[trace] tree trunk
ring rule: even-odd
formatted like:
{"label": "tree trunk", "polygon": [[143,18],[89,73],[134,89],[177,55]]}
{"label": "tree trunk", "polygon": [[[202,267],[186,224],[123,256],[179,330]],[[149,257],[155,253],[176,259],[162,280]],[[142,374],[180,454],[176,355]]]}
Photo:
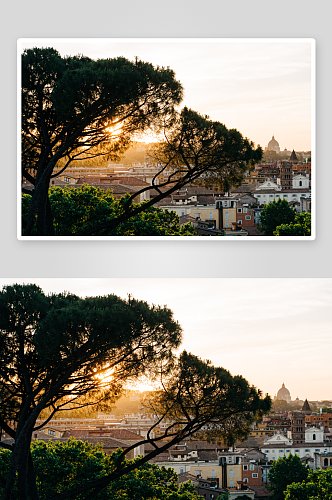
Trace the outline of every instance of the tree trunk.
{"label": "tree trunk", "polygon": [[29,449],[28,464],[28,486],[29,496],[30,500],[39,500],[39,495],[36,482],[36,478],[34,466],[32,458],[31,452]]}
{"label": "tree trunk", "polygon": [[[16,441],[13,450],[9,467],[6,485],[3,492],[2,500],[13,500],[13,492],[16,480],[17,478],[17,490],[18,488],[17,500],[39,500],[39,497],[36,484],[36,479],[31,454],[30,452],[31,436],[28,432],[24,435],[19,437]],[[29,487],[29,498],[28,495],[28,485]]]}
{"label": "tree trunk", "polygon": [[51,206],[48,193],[49,180],[41,185],[40,183],[36,186],[32,196],[28,220],[25,232],[25,236],[31,236],[36,222],[36,215],[37,217],[37,236],[55,236]]}
{"label": "tree trunk", "polygon": [[30,440],[25,435],[23,441],[21,448],[18,459],[18,465],[17,470],[18,474],[17,478],[18,492],[17,496],[18,500],[28,500],[28,459],[30,452]]}

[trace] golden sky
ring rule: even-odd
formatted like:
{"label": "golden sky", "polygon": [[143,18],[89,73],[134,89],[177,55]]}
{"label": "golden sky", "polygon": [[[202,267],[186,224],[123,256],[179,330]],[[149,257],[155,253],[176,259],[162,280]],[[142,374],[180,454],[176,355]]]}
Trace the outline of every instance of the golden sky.
{"label": "golden sky", "polygon": [[[25,48],[53,46],[63,55],[83,54],[94,59],[123,56],[133,61],[136,55],[139,59],[161,66],[168,66],[175,71],[177,79],[184,85],[184,99],[180,107],[187,106],[198,112],[223,123],[229,128],[236,128],[245,136],[265,148],[273,134],[282,149],[305,151],[311,150],[313,90],[313,42],[309,39],[149,39],[23,39],[19,40],[19,52]],[[153,138],[147,135],[148,141]]]}
{"label": "golden sky", "polygon": [[36,283],[47,293],[59,293],[65,290],[82,297],[87,296],[115,294],[123,298],[130,294],[135,298],[172,309],[175,318],[183,328],[183,341],[180,351],[184,349],[204,359],[210,359],[214,365],[223,366],[234,375],[241,374],[252,384],[273,397],[284,382],[294,400],[297,396],[301,399],[317,400],[332,399],[331,380],[332,320],[332,278],[326,278],[142,278],[107,278],[101,279],[77,278],[69,279],[56,278],[18,279],[0,279],[0,286],[16,283]]}

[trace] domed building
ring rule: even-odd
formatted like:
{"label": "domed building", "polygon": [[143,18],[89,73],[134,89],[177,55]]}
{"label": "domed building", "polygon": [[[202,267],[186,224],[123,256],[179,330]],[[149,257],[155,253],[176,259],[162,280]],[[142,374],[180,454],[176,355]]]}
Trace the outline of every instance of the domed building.
{"label": "domed building", "polygon": [[280,148],[279,144],[275,139],[273,135],[272,138],[269,142],[266,148],[265,148],[266,150],[275,151],[276,153],[280,153]]}
{"label": "domed building", "polygon": [[285,387],[284,383],[283,383],[281,388],[278,391],[276,397],[277,400],[283,400],[290,404],[291,401],[291,396],[289,390]]}

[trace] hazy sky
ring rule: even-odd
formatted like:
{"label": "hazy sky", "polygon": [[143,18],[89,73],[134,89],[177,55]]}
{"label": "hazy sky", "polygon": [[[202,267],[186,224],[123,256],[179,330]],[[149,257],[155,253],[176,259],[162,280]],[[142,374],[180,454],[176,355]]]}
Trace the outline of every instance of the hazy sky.
{"label": "hazy sky", "polygon": [[311,150],[311,67],[311,42],[307,39],[152,39],[76,39],[25,39],[20,42],[20,48],[42,47],[51,46],[57,49],[62,56],[69,55],[83,54],[94,59],[123,56],[131,60],[135,57],[159,66],[168,66],[175,71],[177,79],[184,85],[184,99],[180,107],[187,106],[224,124],[229,128],[236,128],[245,136],[264,148],[274,135],[281,149],[304,151]]}
{"label": "hazy sky", "polygon": [[134,297],[158,305],[166,305],[173,310],[175,318],[183,328],[183,342],[180,350],[184,349],[227,369],[234,375],[241,374],[252,384],[273,397],[284,382],[291,394],[292,399],[296,398],[314,400],[332,399],[331,368],[332,336],[332,279],[287,279],[265,278],[249,279],[231,278],[145,279],[21,279],[0,279],[0,285],[16,283],[37,283],[46,293],[53,292],[57,293],[67,290],[82,297],[114,293],[125,299],[129,293]]}

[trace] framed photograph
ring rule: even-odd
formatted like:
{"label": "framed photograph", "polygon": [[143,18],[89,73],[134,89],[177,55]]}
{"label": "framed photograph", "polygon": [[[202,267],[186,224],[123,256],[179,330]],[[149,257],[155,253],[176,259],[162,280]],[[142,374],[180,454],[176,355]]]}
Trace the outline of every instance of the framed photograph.
{"label": "framed photograph", "polygon": [[271,38],[97,39],[43,39],[18,39],[17,47],[18,75],[18,170],[17,199],[18,207],[17,236],[19,240],[54,240],[147,239],[212,241],[257,240],[315,240],[315,40],[311,38]]}

